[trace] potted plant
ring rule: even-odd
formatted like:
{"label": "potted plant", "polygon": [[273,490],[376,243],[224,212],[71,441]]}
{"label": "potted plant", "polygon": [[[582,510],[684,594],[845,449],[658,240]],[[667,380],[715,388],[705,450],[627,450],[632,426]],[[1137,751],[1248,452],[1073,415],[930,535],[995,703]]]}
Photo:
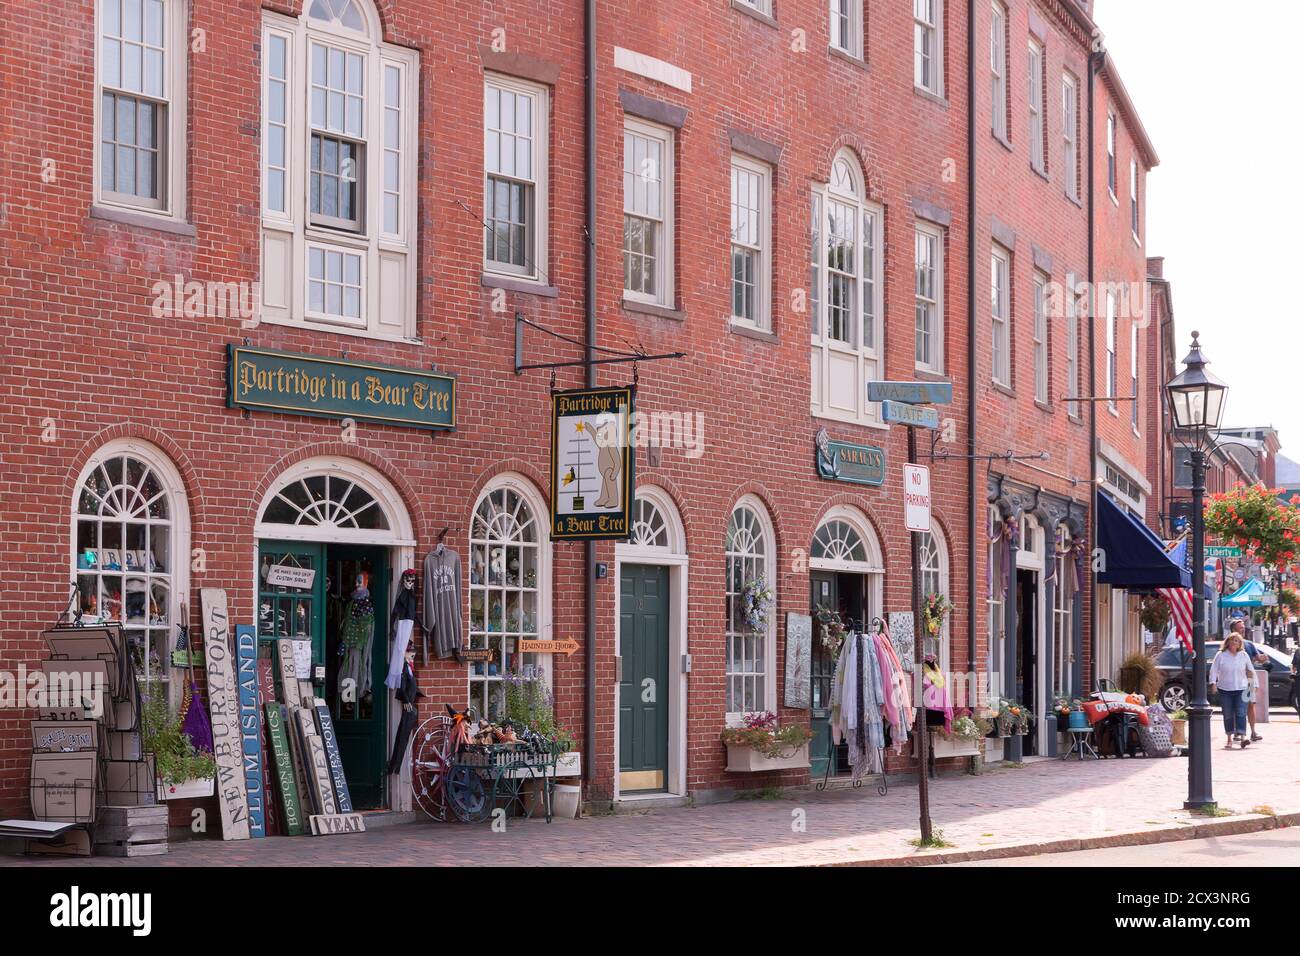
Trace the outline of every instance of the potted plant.
{"label": "potted plant", "polygon": [[1169,718],[1172,725],[1172,733],[1171,742],[1176,745],[1183,746],[1187,746],[1186,725],[1187,727],[1187,713],[1185,709],[1180,709],[1170,714]]}
{"label": "potted plant", "polygon": [[936,729],[936,733],[932,735],[932,749],[936,759],[969,756],[976,756],[980,754],[979,741],[985,734],[976,718],[971,715],[968,710],[953,719],[951,732],[946,731],[942,726]]}
{"label": "potted plant", "polygon": [[164,695],[154,694],[145,698],[142,716],[142,742],[144,751],[155,754],[156,791],[158,800],[168,800],[209,796],[213,795],[216,769],[213,753],[196,750],[182,729],[180,717],[171,713]]}
{"label": "potted plant", "polygon": [[1027,733],[1032,715],[1027,708],[1014,701],[1007,699],[1002,699],[998,712],[997,721],[999,736],[1008,736],[1021,735]]}
{"label": "potted plant", "polygon": [[1136,652],[1124,659],[1120,668],[1120,686],[1125,693],[1141,694],[1149,701],[1156,699],[1160,692],[1164,679],[1153,658],[1146,653]]}
{"label": "potted plant", "polygon": [[812,734],[808,728],[800,724],[781,725],[776,715],[770,712],[746,715],[742,726],[725,728],[720,736],[727,748],[727,771],[732,772],[762,772],[774,770],[805,768],[810,766],[808,747]]}
{"label": "potted plant", "polygon": [[531,730],[552,740],[556,757],[556,777],[578,776],[581,772],[581,753],[572,749],[573,745],[572,735],[554,719],[554,697],[541,674],[530,671],[524,674],[512,672],[506,673],[502,680],[505,693],[505,707],[503,716],[514,728]]}
{"label": "potted plant", "polygon": [[1139,619],[1142,627],[1154,634],[1164,634],[1171,620],[1171,607],[1165,598],[1159,595],[1149,595],[1142,598],[1139,605]]}

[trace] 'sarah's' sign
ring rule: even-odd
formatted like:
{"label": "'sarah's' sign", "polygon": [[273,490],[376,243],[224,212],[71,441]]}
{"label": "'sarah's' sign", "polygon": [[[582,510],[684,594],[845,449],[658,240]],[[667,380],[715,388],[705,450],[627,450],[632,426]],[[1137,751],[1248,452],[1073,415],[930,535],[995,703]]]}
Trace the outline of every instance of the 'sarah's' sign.
{"label": "'sarah's' sign", "polygon": [[456,416],[456,385],[454,377],[433,372],[243,346],[230,345],[228,349],[228,406],[271,412],[284,412],[324,417],[349,418],[399,426],[436,429],[454,429]]}
{"label": "'sarah's' sign", "polygon": [[876,446],[853,444],[831,440],[825,429],[820,429],[816,436],[816,465],[819,476],[825,479],[876,486],[883,485],[885,478],[885,450]]}

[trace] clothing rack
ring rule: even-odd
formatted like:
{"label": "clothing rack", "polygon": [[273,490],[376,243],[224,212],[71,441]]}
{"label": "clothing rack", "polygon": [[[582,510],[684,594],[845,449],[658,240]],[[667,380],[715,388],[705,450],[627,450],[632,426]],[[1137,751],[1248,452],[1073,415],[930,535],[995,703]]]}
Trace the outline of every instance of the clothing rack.
{"label": "clothing rack", "polygon": [[[829,721],[827,726],[828,744],[828,757],[822,781],[815,786],[820,793],[827,789],[831,772],[837,761],[837,745],[834,740],[834,733]],[[877,748],[880,769],[880,781],[876,788],[881,797],[888,794],[888,775],[885,769],[885,747]],[[860,621],[850,618],[845,621],[847,631],[845,642],[856,639],[864,633]],[[876,628],[875,634],[884,633],[884,622],[879,616],[872,619],[872,627]],[[864,781],[860,779],[852,781],[852,789],[860,789]],[[842,645],[841,653],[845,652]]]}

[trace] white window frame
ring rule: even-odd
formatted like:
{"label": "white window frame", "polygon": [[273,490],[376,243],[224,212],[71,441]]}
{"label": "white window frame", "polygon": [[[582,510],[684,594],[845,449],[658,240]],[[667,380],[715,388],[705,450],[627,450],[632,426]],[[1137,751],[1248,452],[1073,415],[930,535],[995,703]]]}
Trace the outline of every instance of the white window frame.
{"label": "white window frame", "polygon": [[1140,230],[1141,226],[1139,200],[1139,172],[1137,158],[1132,158],[1130,162],[1130,195],[1131,209],[1130,214],[1132,235],[1135,242],[1141,245]]}
{"label": "white window frame", "polygon": [[[531,97],[532,109],[530,119],[533,149],[531,159],[533,176],[531,180],[516,177],[521,182],[531,182],[533,187],[532,225],[534,232],[529,243],[531,254],[524,257],[529,260],[520,267],[489,258],[486,249],[482,250],[484,272],[547,285],[549,201],[549,87],[499,73],[485,74],[483,89],[494,88]],[[489,174],[485,146],[482,176],[485,187]],[[484,120],[484,141],[487,142],[486,114]],[[484,207],[484,221],[490,219]]]}
{"label": "white window frame", "polygon": [[[944,71],[943,0],[913,0],[914,16],[914,87],[939,97],[944,97]],[[928,83],[925,73],[928,66],[930,74]],[[928,55],[924,48],[928,41]]]}
{"label": "white window frame", "polygon": [[1046,59],[1044,47],[1031,37],[1028,43],[1028,64],[1027,68],[1030,150],[1032,169],[1046,176],[1047,170],[1045,131],[1044,72]]}
{"label": "white window frame", "polygon": [[864,46],[863,39],[863,0],[829,0],[829,25],[830,47],[856,59],[862,59]]}
{"label": "white window frame", "polygon": [[1117,355],[1118,321],[1115,294],[1107,291],[1106,304],[1106,381],[1109,410],[1113,414],[1118,415],[1116,398],[1117,394]]}
{"label": "white window frame", "polygon": [[[729,247],[728,291],[731,308],[730,323],[767,332],[772,330],[771,297],[772,251],[771,232],[772,198],[772,168],[768,165],[733,152],[728,170],[731,201],[731,241]],[[758,245],[737,242],[735,233],[736,217],[736,175],[738,171],[759,178]],[[754,300],[755,318],[736,315],[734,293],[735,279],[733,249],[741,247],[757,254],[758,262]]]}
{"label": "white window frame", "polygon": [[737,0],[735,1],[769,17],[772,17],[772,0]]}
{"label": "white window frame", "polygon": [[[1065,289],[1065,306],[1067,310],[1067,395],[1080,397],[1080,373],[1081,369],[1080,354],[1080,317],[1083,313],[1082,300],[1072,289]],[[1081,406],[1079,402],[1067,402],[1067,412],[1071,418],[1077,419],[1081,418]]]}
{"label": "white window frame", "polygon": [[[672,308],[675,303],[674,275],[675,271],[674,253],[675,233],[674,201],[675,181],[674,154],[674,130],[630,117],[626,117],[624,127],[624,217],[635,216],[639,218],[650,218],[628,208],[630,181],[638,172],[628,169],[627,145],[629,135],[658,144],[663,158],[658,173],[660,197],[660,215],[656,238],[655,274],[656,278],[654,290],[651,294],[627,288],[626,247],[626,229],[623,249],[624,261],[624,284],[623,297],[630,300]],[[639,174],[644,178],[651,178],[647,169]]]}
{"label": "white window frame", "polygon": [[[70,574],[80,587],[88,577],[100,578],[121,573],[123,584],[121,595],[125,610],[126,581],[133,573],[106,571],[101,543],[95,568],[80,567],[79,524],[82,519],[92,525],[103,526],[105,519],[79,512],[84,487],[99,467],[112,459],[133,458],[145,465],[158,481],[169,507],[166,518],[141,517],[115,519],[125,524],[148,524],[151,536],[154,528],[166,528],[168,533],[167,556],[163,570],[137,572],[136,577],[146,582],[151,599],[154,579],[159,579],[169,592],[164,624],[138,626],[122,621],[128,631],[143,629],[158,652],[160,668],[156,677],[145,659],[146,669],[143,676],[163,682],[166,686],[168,703],[173,707],[178,703],[183,681],[169,679],[169,654],[174,642],[177,624],[182,622],[181,605],[187,602],[189,591],[190,517],[184,484],[174,464],[160,449],[139,439],[127,438],[110,441],[97,450],[82,468],[72,494],[69,530],[71,547]],[[102,590],[96,589],[97,610],[103,613]],[[125,556],[119,556],[121,565],[125,568]],[[119,551],[127,546],[124,540],[118,546]]]}
{"label": "white window frame", "polygon": [[[727,708],[725,719],[728,726],[736,726],[748,714],[761,710],[775,712],[777,708],[776,679],[776,623],[780,600],[774,600],[768,615],[766,633],[755,636],[754,640],[763,642],[764,666],[761,672],[755,669],[732,671],[732,641],[749,637],[733,620],[733,596],[739,594],[746,581],[731,581],[732,560],[755,561],[754,573],[761,570],[763,579],[774,595],[779,595],[774,527],[764,504],[753,495],[744,495],[734,506],[729,517],[724,546],[730,543],[732,522],[739,511],[746,509],[754,515],[762,547],[762,558],[754,558],[752,552],[743,553],[727,550],[724,586],[727,622],[724,649],[724,704]],[[763,687],[756,710],[734,710],[728,706],[731,702],[732,678],[762,677]]]}
{"label": "white window frame", "polygon": [[[300,18],[263,10],[261,106],[261,322],[377,339],[408,342],[416,336],[418,75],[420,59],[415,51],[383,42],[380,20],[370,0],[351,0],[365,25],[360,31],[311,18],[312,0],[308,0]],[[311,51],[314,41],[363,57],[363,127],[365,148],[358,175],[359,228],[332,228],[310,214],[310,152]],[[360,257],[359,315],[335,314],[312,306],[313,282],[309,268],[314,249]],[[282,43],[287,55],[282,75],[276,75],[272,55]],[[283,202],[276,203],[272,176],[283,180]],[[275,156],[275,143],[284,143],[280,156]]]}
{"label": "white window frame", "polygon": [[1076,201],[1080,199],[1079,176],[1078,130],[1078,82],[1074,76],[1067,72],[1062,75],[1062,96],[1063,160],[1065,172],[1065,191],[1067,196]]}
{"label": "white window frame", "polygon": [[1073,663],[1073,612],[1075,581],[1074,557],[1071,551],[1073,539],[1067,526],[1061,523],[1058,527],[1054,546],[1055,578],[1052,637],[1053,641],[1053,693],[1069,697],[1072,689]]}
{"label": "white window frame", "polygon": [[[812,194],[812,346],[811,407],[813,416],[884,428],[878,403],[867,402],[867,382],[883,377],[884,275],[884,208],[866,199],[865,177],[853,157],[842,152],[832,165],[832,183],[814,187]],[[850,211],[853,221],[853,268],[849,309],[851,325],[848,341],[830,335],[829,312],[831,277],[827,249],[832,205]],[[832,397],[832,367],[853,364],[854,395],[852,408],[833,405]],[[864,334],[868,307],[871,320],[870,334]]]}
{"label": "white window frame", "polygon": [[[103,57],[105,41],[102,34],[105,27],[104,3],[117,0],[96,0],[94,18],[94,76],[93,203],[100,206],[145,214],[170,223],[186,222],[187,180],[186,176],[187,154],[188,5],[178,0],[163,0],[164,21],[163,36],[163,94],[154,96],[128,90],[124,85],[106,86]],[[161,104],[165,116],[159,123],[157,174],[159,197],[153,200],[105,189],[103,185],[103,95],[120,89],[125,95]]]}
{"label": "white window frame", "polygon": [[1047,295],[1048,277],[1040,271],[1034,270],[1034,310],[1033,337],[1035,400],[1042,405],[1048,405],[1050,389],[1049,345],[1049,335],[1047,311]]}
{"label": "white window frame", "polygon": [[[944,231],[941,227],[919,220],[915,226],[914,243],[914,281],[913,288],[916,316],[924,309],[931,314],[932,320],[928,334],[930,338],[930,357],[928,361],[921,361],[919,342],[914,352],[915,368],[936,374],[944,374],[945,323],[944,301],[945,279]],[[920,279],[921,262],[919,254],[923,244],[933,242],[933,258],[930,266],[933,271],[933,298],[922,297],[916,286]],[[914,320],[914,331],[916,336],[922,336],[920,325]]]}
{"label": "white window frame", "polygon": [[1131,422],[1134,433],[1139,435],[1140,431],[1139,407],[1140,403],[1137,399],[1139,386],[1140,361],[1139,340],[1139,323],[1131,320],[1130,324],[1131,336],[1131,379],[1133,400],[1131,402],[1132,407]]}
{"label": "white window frame", "polygon": [[[531,629],[515,632],[514,637],[527,633],[540,640],[550,640],[552,636],[552,544],[545,500],[528,479],[514,473],[505,473],[494,478],[480,491],[469,514],[469,550],[464,559],[469,566],[464,570],[467,583],[465,629],[471,648],[491,646],[495,631],[489,631],[492,594],[502,595],[503,619],[508,612],[508,593],[521,594],[518,606],[523,609],[523,595],[533,595],[535,619]],[[503,495],[507,503],[513,499],[516,504],[515,517],[523,506],[530,510],[536,543],[509,545],[509,539],[484,536],[479,533],[483,527],[476,515],[490,496]],[[517,584],[494,583],[489,572],[486,580],[474,581],[475,554],[484,554],[488,562],[495,547],[505,547],[508,561],[512,548],[518,549],[522,560],[523,548],[536,548],[535,585],[528,589],[520,580]],[[504,674],[499,657],[496,674],[490,674],[488,664],[467,663],[465,672],[470,700],[485,718],[483,707],[491,704],[494,685],[499,687]],[[549,687],[553,685],[553,655],[549,653],[520,653],[516,651],[510,654],[524,667],[533,666]],[[477,594],[483,594],[483,628],[474,627],[474,601]],[[495,639],[499,648],[502,641],[511,640],[508,630]],[[482,673],[475,673],[476,666],[481,667]]]}
{"label": "white window frame", "polygon": [[1006,37],[1007,11],[1005,6],[995,0],[991,7],[990,38],[991,100],[992,115],[991,121],[992,133],[1000,139],[1007,140],[1007,107],[1006,84],[1007,70]]}
{"label": "white window frame", "polygon": [[[944,533],[935,522],[931,531],[921,534],[919,550],[922,600],[927,600],[930,593],[938,593],[949,599],[951,595],[949,552]],[[936,641],[941,671],[947,674],[950,664],[950,626],[952,614],[944,616],[939,637],[933,638],[926,633],[923,637],[923,652],[930,653],[930,641]]]}
{"label": "white window frame", "polygon": [[996,505],[989,505],[988,524],[986,528],[986,559],[989,564],[988,580],[989,584],[986,601],[988,637],[986,669],[990,676],[990,693],[998,696],[1006,682],[1001,670],[1004,647],[1006,619],[1005,614],[1005,598],[1002,591],[1003,566],[998,556],[1002,543],[1000,539],[996,542],[989,539],[993,528],[1001,528],[1001,533],[1006,534],[1005,523]]}
{"label": "white window frame", "polygon": [[1012,254],[998,245],[994,245],[990,259],[991,263],[990,280],[991,352],[992,367],[991,376],[994,383],[1008,388],[1012,387],[1011,336],[1012,306],[1011,301],[1012,273]]}
{"label": "white window frame", "polygon": [[1115,113],[1107,111],[1107,163],[1108,189],[1113,202],[1118,206],[1117,187],[1117,155],[1116,151],[1117,123]]}

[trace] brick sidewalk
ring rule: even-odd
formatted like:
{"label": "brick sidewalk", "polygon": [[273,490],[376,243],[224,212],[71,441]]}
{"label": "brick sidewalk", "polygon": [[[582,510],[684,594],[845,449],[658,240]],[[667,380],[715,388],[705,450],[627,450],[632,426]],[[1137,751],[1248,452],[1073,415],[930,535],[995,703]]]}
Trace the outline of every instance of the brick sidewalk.
{"label": "brick sidewalk", "polygon": [[[226,843],[208,840],[173,843],[167,857],[127,860],[96,858],[74,861],[82,865],[476,865],[803,865],[910,860],[925,857],[907,843],[918,836],[916,786],[895,785],[883,798],[874,789],[794,792],[776,799],[747,801],[697,808],[599,816],[575,821],[511,821],[505,833],[493,833],[488,826],[416,824],[380,828],[357,836],[326,838],[282,838]],[[990,770],[977,777],[958,775],[933,782],[931,793],[933,823],[958,853],[1018,845],[1028,849],[1067,839],[1101,837],[1123,843],[1149,842],[1163,829],[1189,830],[1207,821],[1180,809],[1186,793],[1187,759],[1133,759],[1086,762],[1034,761],[1022,767]],[[1245,815],[1262,806],[1283,814],[1300,811],[1300,726],[1295,716],[1276,716],[1260,729],[1266,740],[1244,751],[1213,752],[1215,795],[1221,806]],[[55,861],[9,857],[0,863],[51,866]],[[800,817],[807,822],[801,833],[793,826]],[[1216,720],[1214,741],[1221,747]]]}

